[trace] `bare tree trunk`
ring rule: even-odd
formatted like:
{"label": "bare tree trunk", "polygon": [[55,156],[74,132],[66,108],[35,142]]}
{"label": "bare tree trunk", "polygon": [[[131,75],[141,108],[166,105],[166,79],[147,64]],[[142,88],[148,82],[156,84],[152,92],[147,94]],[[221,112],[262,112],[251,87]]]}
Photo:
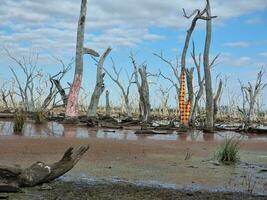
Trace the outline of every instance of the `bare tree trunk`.
{"label": "bare tree trunk", "polygon": [[87,0],[82,0],[81,4],[80,15],[78,23],[77,34],[76,52],[75,65],[75,72],[73,82],[71,86],[70,91],[68,96],[68,100],[66,108],[66,112],[65,114],[67,118],[74,118],[78,117],[78,101],[79,93],[81,86],[82,79],[83,73],[83,55],[86,54],[90,54],[94,56],[99,56],[98,53],[90,49],[86,48],[84,48],[84,35],[86,18],[87,6]]}
{"label": "bare tree trunk", "polygon": [[62,87],[60,81],[61,80],[52,79],[54,80],[52,80],[56,87],[61,97],[61,99],[63,103],[64,107],[66,107],[68,102],[68,98],[65,91]]}
{"label": "bare tree trunk", "polygon": [[110,116],[111,112],[111,110],[109,98],[109,92],[110,91],[106,90],[106,116]]}
{"label": "bare tree trunk", "polygon": [[218,102],[222,92],[222,87],[223,83],[221,79],[220,80],[216,94],[214,98],[214,121],[216,121],[218,110]]}
{"label": "bare tree trunk", "polygon": [[83,57],[84,51],[83,53],[84,41],[84,35],[86,18],[87,6],[87,0],[82,0],[81,5],[80,15],[78,24],[77,35],[76,51],[75,68],[75,72],[73,82],[69,93],[67,105],[66,110],[66,117],[77,117],[78,115],[78,108],[77,106],[78,102],[78,98],[81,85],[82,78],[83,72]]}
{"label": "bare tree trunk", "polygon": [[96,113],[99,102],[100,97],[103,92],[105,87],[104,84],[104,79],[105,73],[103,72],[103,68],[104,62],[106,58],[109,54],[111,52],[111,48],[109,46],[100,58],[97,64],[97,68],[96,83],[94,91],[92,95],[89,107],[87,111],[87,116],[90,117],[96,117]]}
{"label": "bare tree trunk", "polygon": [[141,83],[140,94],[140,98],[141,112],[142,110],[141,117],[141,121],[144,122],[148,122],[150,119],[150,109],[151,109],[149,97],[149,87],[147,79],[147,69],[146,65],[143,65],[142,68],[139,68],[139,72],[141,79]]}
{"label": "bare tree trunk", "polygon": [[[212,83],[210,67],[209,57],[211,41],[212,25],[212,19],[208,19],[210,20],[206,20],[206,38],[204,52],[203,58],[204,66],[205,89],[206,97],[206,122],[205,127],[206,131],[212,132],[213,131],[214,123],[214,115],[213,96]],[[207,17],[210,17],[211,15],[210,3],[209,0],[205,0],[207,1],[206,8]]]}

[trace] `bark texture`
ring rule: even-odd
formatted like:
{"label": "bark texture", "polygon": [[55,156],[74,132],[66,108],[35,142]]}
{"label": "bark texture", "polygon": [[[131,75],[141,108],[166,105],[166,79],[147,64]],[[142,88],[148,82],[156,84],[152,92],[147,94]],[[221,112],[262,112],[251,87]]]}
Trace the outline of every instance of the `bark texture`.
{"label": "bark texture", "polygon": [[140,68],[139,69],[139,73],[141,81],[140,89],[139,87],[140,102],[141,120],[143,122],[148,122],[150,119],[150,112],[151,108],[149,96],[149,86],[147,78],[147,67],[148,66],[144,65]]}

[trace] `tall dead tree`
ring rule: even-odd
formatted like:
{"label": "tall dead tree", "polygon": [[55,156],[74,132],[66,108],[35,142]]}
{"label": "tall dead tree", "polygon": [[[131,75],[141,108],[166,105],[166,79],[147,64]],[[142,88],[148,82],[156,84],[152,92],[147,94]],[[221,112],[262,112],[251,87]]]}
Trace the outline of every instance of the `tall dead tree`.
{"label": "tall dead tree", "polygon": [[96,82],[95,88],[93,94],[92,94],[90,103],[89,107],[87,111],[87,116],[90,117],[96,117],[96,113],[99,102],[100,97],[103,92],[105,88],[104,81],[105,74],[103,68],[104,63],[107,57],[110,53],[112,49],[109,46],[101,56],[99,60],[96,65],[97,65]]}
{"label": "tall dead tree", "polygon": [[[194,30],[196,26],[196,24],[199,19],[201,20],[205,20],[207,24],[206,33],[207,34],[206,39],[204,53],[204,59],[205,83],[207,80],[206,91],[206,95],[210,95],[211,92],[212,103],[211,101],[212,107],[212,121],[211,123],[207,123],[206,124],[208,129],[209,125],[210,124],[212,124],[211,127],[213,130],[213,99],[211,84],[210,66],[209,59],[209,50],[211,38],[211,19],[217,17],[215,16],[211,16],[210,9],[210,5],[209,0],[206,0],[206,6],[201,12],[198,8],[191,14],[189,15],[188,16],[183,8],[184,17],[188,19],[192,18],[193,17],[190,28],[187,31],[185,42],[181,59],[181,65],[182,69],[186,69],[186,57],[191,37]],[[192,85],[190,82],[191,80],[190,73],[188,73],[188,81],[187,79],[189,92],[191,92],[189,95],[189,102],[193,102],[193,99],[190,99],[191,98],[193,98],[192,89]],[[207,121],[211,121],[210,117],[210,113],[208,109],[207,116]],[[210,109],[210,98],[208,98],[208,103],[205,104],[207,104],[209,109]],[[207,92],[208,88],[210,91]]]}
{"label": "tall dead tree", "polygon": [[82,79],[83,73],[83,58],[84,54],[89,54],[98,58],[99,54],[93,50],[88,48],[84,48],[84,35],[86,18],[87,6],[87,0],[82,0],[81,3],[80,15],[78,23],[77,34],[76,50],[75,67],[75,72],[73,82],[71,86],[70,91],[68,96],[68,100],[66,108],[66,112],[65,114],[66,118],[74,118],[78,117],[78,105],[77,107],[78,101],[79,93],[81,86]]}
{"label": "tall dead tree", "polygon": [[267,85],[267,83],[263,83],[263,81],[262,79],[265,73],[266,72],[262,69],[261,69],[257,76],[256,82],[254,88],[253,86],[249,81],[247,86],[246,86],[239,81],[240,82],[243,101],[242,104],[242,108],[238,107],[239,112],[243,115],[244,122],[245,126],[245,128],[248,128],[251,124],[254,118],[254,112],[256,100],[260,93]]}
{"label": "tall dead tree", "polygon": [[209,0],[206,0],[206,9],[205,7],[207,20],[206,21],[206,37],[204,51],[203,58],[204,72],[205,84],[206,104],[206,120],[205,127],[206,131],[212,132],[213,131],[214,123],[214,107],[213,102],[214,104],[213,98],[212,81],[211,76],[210,63],[209,58],[211,41],[212,31],[212,21],[210,4]]}
{"label": "tall dead tree", "polygon": [[129,96],[130,92],[130,88],[133,83],[134,73],[133,73],[129,76],[127,73],[128,77],[128,82],[125,88],[123,85],[124,85],[121,81],[120,78],[120,74],[122,69],[119,70],[117,69],[113,59],[111,59],[112,63],[112,67],[114,75],[113,75],[108,71],[105,68],[105,71],[111,79],[111,80],[115,82],[115,83],[120,89],[121,90],[124,101],[126,112],[128,118],[132,118],[132,109],[131,109]]}

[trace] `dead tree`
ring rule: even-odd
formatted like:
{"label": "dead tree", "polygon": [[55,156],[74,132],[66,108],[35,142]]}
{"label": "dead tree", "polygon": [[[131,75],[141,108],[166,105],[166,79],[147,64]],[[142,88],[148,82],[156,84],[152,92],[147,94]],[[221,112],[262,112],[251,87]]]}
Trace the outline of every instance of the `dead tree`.
{"label": "dead tree", "polygon": [[6,49],[5,50],[9,58],[13,60],[18,66],[20,68],[22,72],[25,77],[25,82],[23,83],[19,77],[14,69],[15,68],[10,67],[10,69],[13,75],[16,82],[18,88],[18,92],[16,93],[21,99],[22,104],[25,111],[34,111],[36,105],[35,104],[36,98],[34,95],[35,85],[35,81],[38,79],[42,78],[42,75],[40,71],[37,66],[38,60],[38,54],[34,54],[30,55],[27,59],[24,55],[21,59],[19,59],[14,56]]}
{"label": "dead tree", "polygon": [[133,56],[132,54],[130,57],[134,68],[134,74],[135,84],[137,85],[139,96],[139,106],[140,118],[141,122],[146,123],[150,121],[150,112],[151,108],[149,94],[149,84],[147,79],[148,75],[147,70],[147,66],[144,64],[137,66],[137,65]]}
{"label": "dead tree", "polygon": [[6,111],[10,111],[10,108],[8,102],[9,92],[7,88],[6,90],[7,84],[5,83],[3,83],[0,90],[1,95],[1,99],[4,106],[4,108]]}
{"label": "dead tree", "polygon": [[103,71],[103,67],[105,60],[111,51],[112,50],[109,46],[101,56],[99,60],[96,65],[97,65],[96,83],[94,91],[91,97],[91,99],[89,107],[87,111],[87,116],[90,117],[96,117],[96,113],[99,102],[100,97],[104,90],[105,89],[104,80],[105,73]]}
{"label": "dead tree", "polygon": [[65,75],[69,72],[71,68],[73,63],[73,59],[72,58],[68,64],[65,64],[63,61],[63,60],[56,58],[55,59],[61,64],[62,68],[61,71],[56,74],[52,76],[50,76],[50,82],[54,84],[56,89],[57,89],[57,93],[59,93],[62,102],[64,107],[68,106],[67,105],[68,97],[66,93],[66,89],[62,87],[61,82],[61,81]]}
{"label": "dead tree", "polygon": [[147,70],[147,65],[143,65],[138,69],[141,81],[141,86],[139,95],[141,96],[140,100],[142,101],[140,102],[141,108],[141,121],[144,122],[149,122],[150,118],[150,112],[151,108],[149,96],[149,86],[147,78],[148,77]]}
{"label": "dead tree", "polygon": [[212,27],[212,22],[210,4],[209,0],[206,0],[206,9],[205,7],[206,13],[206,17],[209,18],[206,22],[206,37],[204,51],[203,58],[204,72],[205,84],[206,104],[206,122],[205,127],[206,131],[212,132],[213,131],[214,123],[214,107],[213,102],[214,104],[213,96],[212,83],[210,65],[209,57],[211,41]]}
{"label": "dead tree", "polygon": [[[59,93],[61,97],[61,101],[63,102],[63,106],[66,107],[67,103],[67,96],[65,90],[66,89],[62,87],[60,82],[62,79],[71,68],[72,64],[73,64],[73,60],[71,58],[71,61],[66,65],[61,59],[55,58],[58,62],[60,62],[62,66],[62,70],[56,74],[52,76],[49,76],[50,87],[48,95],[47,95],[42,104],[41,109],[44,110],[51,104],[51,102],[55,101],[57,94]],[[52,109],[55,106],[57,105],[52,105]]]}
{"label": "dead tree", "polygon": [[195,28],[196,24],[199,19],[207,21],[206,22],[206,38],[204,52],[203,56],[204,68],[205,87],[206,95],[206,129],[212,131],[213,129],[213,98],[211,77],[210,68],[211,64],[209,62],[209,52],[211,40],[211,20],[217,16],[211,16],[210,4],[209,0],[206,0],[206,4],[205,8],[201,11],[197,8],[191,15],[187,15],[184,9],[183,8],[184,15],[187,19],[191,18],[193,15],[194,17],[192,20],[190,28],[188,29],[186,38],[181,59],[181,66],[182,68],[186,68],[186,57],[190,39]]}
{"label": "dead tree", "polygon": [[204,79],[201,78],[201,69],[200,71],[201,65],[201,54],[198,55],[198,59],[196,56],[195,51],[195,46],[193,41],[193,50],[191,54],[191,56],[194,62],[194,64],[197,70],[198,88],[199,86],[199,88],[194,99],[194,104],[192,104],[193,109],[191,111],[190,116],[190,120],[189,120],[191,125],[194,126],[195,126],[196,122],[195,122],[197,107],[198,109],[198,103],[201,98],[203,94],[204,84]]}
{"label": "dead tree", "polygon": [[111,110],[109,98],[109,92],[110,91],[106,90],[106,116],[108,116],[109,117],[111,113]]}
{"label": "dead tree", "polygon": [[222,93],[222,89],[223,83],[222,79],[220,79],[218,87],[215,95],[213,100],[214,104],[213,102],[214,108],[214,121],[216,121],[218,110],[218,103]]}
{"label": "dead tree", "polygon": [[73,80],[68,97],[68,100],[66,108],[66,112],[65,114],[66,118],[74,118],[78,117],[78,105],[77,107],[78,101],[79,91],[80,91],[83,73],[83,58],[84,54],[90,54],[90,55],[98,57],[100,55],[96,52],[88,48],[84,48],[84,35],[86,18],[87,6],[87,0],[82,0],[81,3],[80,15],[78,23],[77,34],[76,50],[75,67],[75,72]]}
{"label": "dead tree", "polygon": [[174,87],[176,91],[176,95],[177,99],[179,99],[180,87],[180,83],[179,66],[179,62],[177,57],[175,66],[170,60],[165,59],[162,53],[160,54],[158,54],[154,53],[155,56],[159,58],[168,65],[171,69],[173,73],[174,77],[173,79],[168,76],[164,75],[161,71],[161,69],[159,75],[170,82]]}
{"label": "dead tree", "polygon": [[122,81],[121,83],[120,77],[121,71],[122,69],[119,70],[117,69],[113,59],[111,59],[112,63],[112,67],[114,75],[113,75],[108,71],[105,68],[105,71],[111,79],[111,80],[115,82],[115,83],[120,89],[121,90],[124,101],[125,106],[127,115],[128,118],[132,118],[132,110],[130,104],[129,96],[130,92],[130,88],[133,83],[134,73],[132,73],[130,77],[127,72],[128,78],[128,82],[126,86],[127,87],[124,87]]}
{"label": "dead tree", "polygon": [[51,164],[47,164],[39,161],[33,164],[29,167],[25,169],[18,167],[12,167],[0,166],[0,192],[15,192],[20,191],[20,187],[31,187],[45,183],[49,182],[61,176],[73,168],[89,148],[89,145],[79,147],[74,151],[72,147],[67,150],[61,160],[55,163]]}
{"label": "dead tree", "polygon": [[267,83],[263,83],[262,79],[265,73],[266,72],[262,69],[261,69],[257,76],[256,82],[254,88],[251,83],[252,82],[248,82],[248,85],[246,86],[239,81],[240,83],[243,101],[242,104],[242,108],[238,107],[239,112],[243,115],[244,123],[244,127],[247,128],[250,126],[254,118],[254,111],[256,100],[260,93],[267,85]]}
{"label": "dead tree", "polygon": [[159,110],[163,116],[165,116],[169,115],[168,103],[169,99],[169,95],[170,87],[169,89],[165,89],[162,87],[160,87],[160,88],[161,100]]}

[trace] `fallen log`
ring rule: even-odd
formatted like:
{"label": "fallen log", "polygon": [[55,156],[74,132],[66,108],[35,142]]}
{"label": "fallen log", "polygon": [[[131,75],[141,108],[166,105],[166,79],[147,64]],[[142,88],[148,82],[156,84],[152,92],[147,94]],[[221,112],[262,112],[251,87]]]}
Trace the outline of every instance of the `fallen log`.
{"label": "fallen log", "polygon": [[18,167],[14,167],[0,166],[0,192],[18,192],[20,187],[31,187],[45,183],[49,182],[61,176],[73,168],[89,148],[89,145],[85,145],[75,150],[71,147],[65,152],[61,160],[52,164],[47,164],[39,161],[33,164],[29,167],[25,169]]}

